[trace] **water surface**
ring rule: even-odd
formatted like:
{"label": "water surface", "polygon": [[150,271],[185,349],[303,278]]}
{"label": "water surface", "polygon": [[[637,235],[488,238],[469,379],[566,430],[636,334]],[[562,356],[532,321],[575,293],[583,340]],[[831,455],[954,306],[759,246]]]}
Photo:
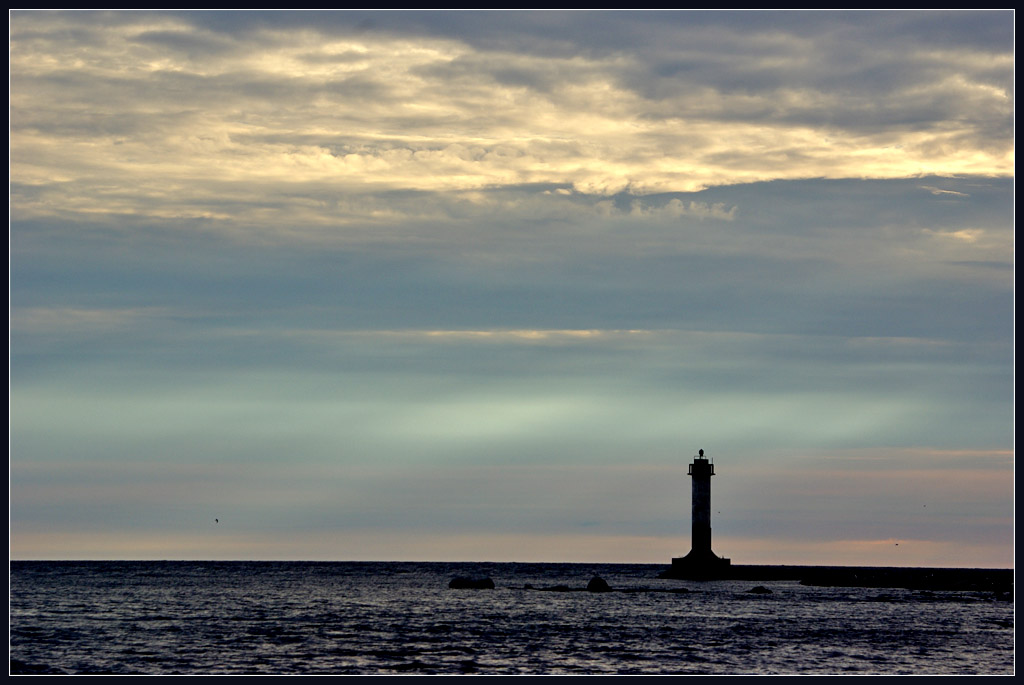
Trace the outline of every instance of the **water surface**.
{"label": "water surface", "polygon": [[[923,674],[1009,674],[1013,672],[1013,603],[984,592],[925,592],[896,589],[806,587],[794,581],[676,581],[656,579],[661,566],[580,564],[228,562],[11,562],[11,670],[15,673],[273,673],[692,674]],[[523,588],[562,585],[583,589],[594,574],[605,578],[613,588],[688,589],[686,593],[644,592],[543,592]],[[455,576],[490,576],[495,590],[449,590],[448,581]],[[747,593],[756,584],[767,586],[771,594]]]}

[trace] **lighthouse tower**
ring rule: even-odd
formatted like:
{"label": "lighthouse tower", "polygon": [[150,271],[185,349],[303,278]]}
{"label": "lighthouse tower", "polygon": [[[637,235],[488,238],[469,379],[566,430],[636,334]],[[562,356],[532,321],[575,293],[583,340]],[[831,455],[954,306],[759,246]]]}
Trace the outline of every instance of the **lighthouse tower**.
{"label": "lighthouse tower", "polygon": [[705,456],[702,448],[690,465],[688,475],[692,478],[691,501],[692,511],[691,534],[691,551],[684,557],[672,559],[672,568],[665,575],[669,577],[686,578],[717,578],[726,576],[730,565],[730,560],[716,556],[711,548],[711,477],[715,475],[714,466]]}

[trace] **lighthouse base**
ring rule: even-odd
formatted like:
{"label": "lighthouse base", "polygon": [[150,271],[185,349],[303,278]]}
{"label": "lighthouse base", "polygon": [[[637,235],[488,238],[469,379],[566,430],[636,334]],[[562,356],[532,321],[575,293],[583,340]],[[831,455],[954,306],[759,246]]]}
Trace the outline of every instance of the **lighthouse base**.
{"label": "lighthouse base", "polygon": [[699,552],[693,550],[684,557],[673,558],[671,567],[658,576],[662,578],[707,580],[728,578],[731,564],[731,559],[716,556],[711,550],[707,550]]}

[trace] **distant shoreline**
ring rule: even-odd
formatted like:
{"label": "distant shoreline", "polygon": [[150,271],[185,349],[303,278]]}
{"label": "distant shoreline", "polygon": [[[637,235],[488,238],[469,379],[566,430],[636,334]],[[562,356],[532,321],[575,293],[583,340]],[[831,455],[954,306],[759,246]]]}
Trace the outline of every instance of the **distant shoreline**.
{"label": "distant shoreline", "polygon": [[[924,567],[834,566],[814,565],[741,565],[730,565],[727,574],[711,579],[678,579],[699,582],[706,580],[772,581],[777,580],[798,581],[807,586],[895,588],[936,591],[977,591],[1013,594],[1015,569]],[[470,562],[361,561],[201,560],[10,560],[11,567],[45,564],[80,564],[84,565],[168,563],[172,564],[249,565],[300,564],[320,565],[343,564],[432,564],[454,566],[467,565],[496,567],[508,565],[516,567],[559,565],[588,567],[613,566],[642,567],[654,569],[665,569],[667,565],[644,563],[632,564],[617,562],[600,563],[578,562],[498,562],[490,561]]]}
{"label": "distant shoreline", "polygon": [[835,587],[867,587],[943,591],[947,590],[986,591],[1001,593],[1013,593],[1014,569],[946,568],[912,567],[825,566],[751,565],[735,565],[730,567],[727,580],[796,580],[805,585]]}

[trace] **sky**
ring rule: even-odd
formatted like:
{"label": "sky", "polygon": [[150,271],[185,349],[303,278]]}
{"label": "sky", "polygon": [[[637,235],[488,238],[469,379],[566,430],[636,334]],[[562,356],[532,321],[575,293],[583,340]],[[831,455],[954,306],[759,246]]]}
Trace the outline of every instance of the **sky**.
{"label": "sky", "polygon": [[713,548],[734,563],[982,567],[1013,566],[1014,457],[1013,12],[15,12],[10,13],[10,556],[16,559],[257,559],[539,561],[666,563],[690,550],[690,460],[702,448],[717,465],[712,487]]}

